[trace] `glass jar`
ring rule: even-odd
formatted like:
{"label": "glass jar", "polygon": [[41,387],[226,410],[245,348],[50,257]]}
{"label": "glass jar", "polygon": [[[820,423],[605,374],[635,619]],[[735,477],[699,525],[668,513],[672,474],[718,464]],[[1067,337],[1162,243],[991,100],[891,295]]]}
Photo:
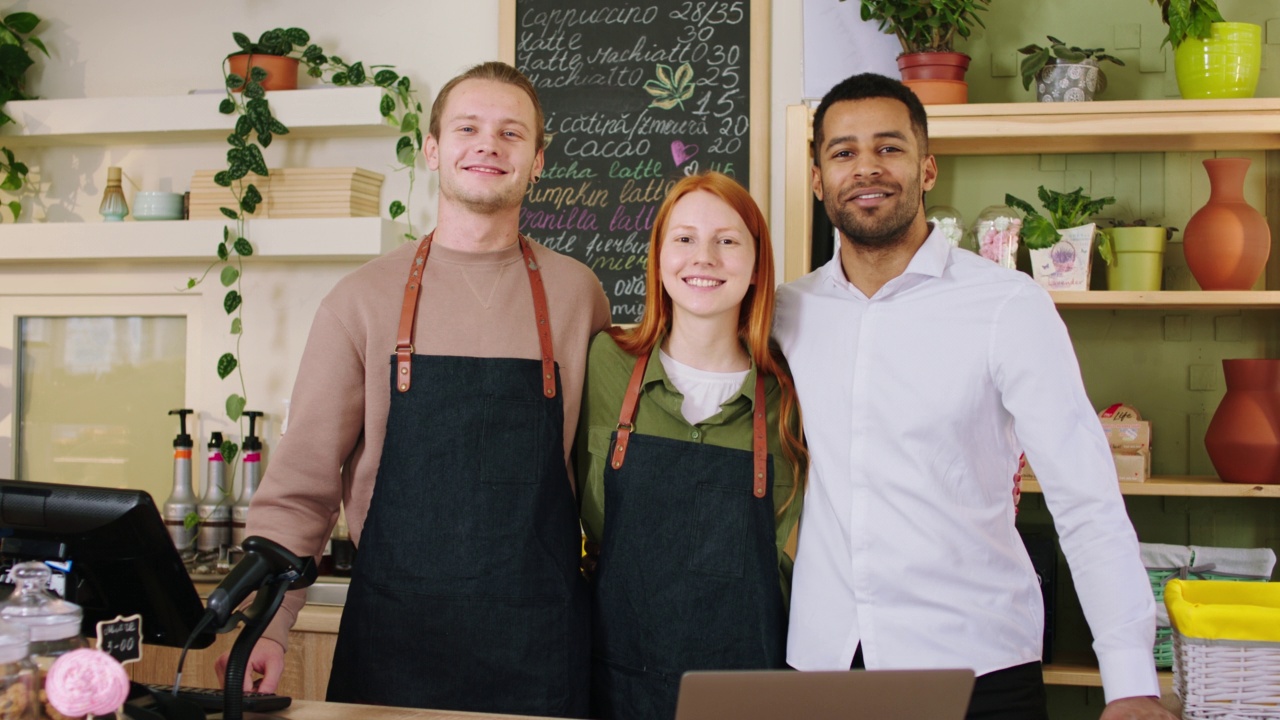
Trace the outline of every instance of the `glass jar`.
{"label": "glass jar", "polygon": [[80,634],[83,612],[79,606],[59,598],[47,591],[51,570],[43,562],[31,561],[14,566],[10,574],[16,587],[8,599],[0,604],[0,618],[24,626],[29,634],[28,652],[37,672],[36,687],[40,689],[39,717],[60,720],[64,717],[47,704],[43,690],[45,676],[56,659],[67,652],[88,646]]}
{"label": "glass jar", "polygon": [[1004,267],[1016,269],[1017,252],[1022,219],[1013,208],[1003,205],[994,205],[986,208],[980,213],[974,223],[973,232],[978,254]]}
{"label": "glass jar", "polygon": [[35,672],[29,656],[29,633],[25,625],[0,620],[0,720],[34,720],[38,719]]}
{"label": "glass jar", "polygon": [[954,207],[940,205],[931,207],[926,210],[926,219],[938,229],[947,240],[952,247],[959,247],[965,232],[965,228],[962,216]]}

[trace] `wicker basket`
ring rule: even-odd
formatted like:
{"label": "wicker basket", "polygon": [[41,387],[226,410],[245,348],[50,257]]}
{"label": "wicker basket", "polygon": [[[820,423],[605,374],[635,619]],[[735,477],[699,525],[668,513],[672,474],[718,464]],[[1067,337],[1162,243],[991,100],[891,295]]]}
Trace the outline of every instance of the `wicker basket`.
{"label": "wicker basket", "polygon": [[1174,687],[1183,704],[1183,718],[1190,720],[1280,720],[1280,583],[1240,583],[1173,579],[1165,585],[1165,600],[1173,627]]}
{"label": "wicker basket", "polygon": [[[1224,575],[1208,572],[1186,572],[1182,569],[1147,568],[1147,573],[1156,603],[1164,603],[1164,585],[1175,577],[1196,580],[1210,580],[1226,582],[1241,582],[1245,581],[1258,582],[1265,581],[1265,578],[1259,578]],[[1173,631],[1171,627],[1157,625],[1153,653],[1156,667],[1160,669],[1168,669],[1172,667],[1174,654],[1173,641]]]}

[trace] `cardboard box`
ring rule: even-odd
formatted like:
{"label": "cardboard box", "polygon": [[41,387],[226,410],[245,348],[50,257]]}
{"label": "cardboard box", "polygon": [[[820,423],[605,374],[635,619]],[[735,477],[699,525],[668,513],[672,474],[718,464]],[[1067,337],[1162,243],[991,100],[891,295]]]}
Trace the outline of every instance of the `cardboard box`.
{"label": "cardboard box", "polygon": [[[1149,421],[1140,420],[1136,411],[1127,406],[1112,406],[1109,417],[1099,417],[1112,452],[1120,482],[1142,482],[1149,478],[1151,473],[1150,447],[1151,443],[1151,426]],[[1023,461],[1020,472],[1023,479],[1035,480],[1036,476],[1029,463]]]}

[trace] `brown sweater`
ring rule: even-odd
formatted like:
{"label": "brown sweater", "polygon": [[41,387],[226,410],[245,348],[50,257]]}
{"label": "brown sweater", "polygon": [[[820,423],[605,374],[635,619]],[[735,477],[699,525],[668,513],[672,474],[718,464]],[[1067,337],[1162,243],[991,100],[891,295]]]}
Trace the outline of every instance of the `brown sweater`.
{"label": "brown sweater", "polygon": [[[345,276],[322,302],[313,322],[293,390],[287,431],[273,451],[262,484],[254,497],[248,519],[248,534],[272,538],[301,556],[319,557],[337,519],[341,500],[353,541],[358,545],[381,458],[390,399],[390,366],[406,281],[417,243],[407,243]],[[467,253],[434,244],[426,266],[415,329],[415,353],[422,355],[540,358],[530,286],[518,245],[494,252]],[[611,311],[598,279],[584,264],[532,243],[546,289],[553,335],[553,347],[563,386],[565,456],[567,465],[578,419],[588,346],[592,336],[609,325]],[[286,645],[288,632],[305,600],[304,591],[293,591],[264,636]]]}

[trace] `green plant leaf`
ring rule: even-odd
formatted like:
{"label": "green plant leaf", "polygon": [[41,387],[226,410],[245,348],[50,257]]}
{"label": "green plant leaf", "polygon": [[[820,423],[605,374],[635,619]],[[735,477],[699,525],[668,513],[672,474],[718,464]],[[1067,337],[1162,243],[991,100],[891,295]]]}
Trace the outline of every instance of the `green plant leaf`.
{"label": "green plant leaf", "polygon": [[414,113],[406,113],[401,121],[400,128],[400,133],[410,133],[417,129],[419,125],[419,116]]}
{"label": "green plant leaf", "polygon": [[15,222],[18,220],[22,210],[22,204],[18,201],[14,200],[6,204],[12,214]]}
{"label": "green plant leaf", "polygon": [[230,219],[234,220],[238,220],[239,216],[237,212],[231,208],[225,207],[220,207],[219,209],[222,214]]}
{"label": "green plant leaf", "polygon": [[220,114],[231,114],[236,111],[236,106],[233,100],[229,98],[225,98],[220,102],[219,109]]}
{"label": "green plant leaf", "polygon": [[233,91],[244,87],[246,80],[241,76],[234,73],[229,73],[225,79],[225,84],[226,88]]}
{"label": "green plant leaf", "polygon": [[33,31],[40,21],[40,18],[34,14],[29,12],[15,12],[4,17],[4,24],[15,32],[25,35]]}
{"label": "green plant leaf", "polygon": [[12,171],[5,174],[4,180],[0,180],[0,190],[13,191],[19,190],[22,186],[22,180],[20,176]]}
{"label": "green plant leaf", "polygon": [[243,139],[248,137],[253,128],[253,124],[248,115],[242,115],[237,118],[234,130],[235,135],[236,135]]}
{"label": "green plant leaf", "polygon": [[237,238],[233,246],[237,254],[241,256],[246,257],[253,255],[253,248],[250,242],[246,238],[240,237],[242,238]]}
{"label": "green plant leaf", "polygon": [[230,265],[225,265],[221,271],[220,276],[220,281],[224,287],[229,287],[234,284],[238,279],[240,274],[238,269]]}
{"label": "green plant leaf", "polygon": [[252,49],[252,42],[249,37],[242,33],[238,32],[233,32],[233,40],[240,49],[247,52]]}
{"label": "green plant leaf", "polygon": [[330,80],[334,85],[341,86],[346,86],[348,83],[348,75],[344,72],[336,72],[331,76]]}
{"label": "green plant leaf", "polygon": [[260,83],[264,81],[268,78],[269,74],[267,70],[257,65],[250,67],[249,76],[250,80],[254,82]]}
{"label": "green plant leaf", "polygon": [[229,256],[228,246],[225,241],[219,244],[216,253],[218,257],[221,261],[226,261]]}
{"label": "green plant leaf", "polygon": [[230,353],[225,353],[218,359],[217,366],[217,373],[220,379],[225,379],[234,371],[238,364],[234,355]]}
{"label": "green plant leaf", "polygon": [[[229,439],[224,441],[220,447],[220,451],[226,464],[231,465],[238,454],[239,450],[239,445]],[[238,420],[240,415],[236,415],[232,420]],[[228,398],[228,411],[230,408],[230,398]],[[230,417],[230,412],[227,413]]]}
{"label": "green plant leaf", "polygon": [[189,531],[195,529],[200,525],[201,521],[200,516],[195,511],[187,513],[183,520],[183,525],[185,529]]}
{"label": "green plant leaf", "polygon": [[227,136],[227,142],[234,147],[239,148],[245,147],[246,143],[244,138],[234,133]]}
{"label": "green plant leaf", "polygon": [[392,220],[405,213],[406,209],[404,205],[401,201],[397,200],[391,203],[389,207],[389,214]]}
{"label": "green plant leaf", "polygon": [[256,147],[251,145],[247,149],[250,154],[249,164],[251,170],[257,174],[265,177],[269,175],[269,171],[260,150]]}
{"label": "green plant leaf", "polygon": [[39,38],[33,37],[28,37],[27,40],[29,42],[40,50],[46,57],[50,57],[49,51],[47,49],[45,45]]}
{"label": "green plant leaf", "polygon": [[238,394],[232,394],[227,397],[225,404],[227,415],[231,420],[236,421],[240,419],[246,404],[246,399]]}
{"label": "green plant leaf", "polygon": [[380,105],[379,110],[382,117],[388,117],[395,110],[396,104],[394,99],[389,95],[383,95],[380,101]]}
{"label": "green plant leaf", "polygon": [[223,304],[225,312],[229,315],[237,309],[242,304],[242,296],[235,290],[230,290],[224,297]]}
{"label": "green plant leaf", "polygon": [[381,87],[389,87],[394,84],[400,77],[395,71],[388,69],[383,69],[374,74],[374,84]]}
{"label": "green plant leaf", "polygon": [[230,329],[230,334],[235,335],[241,334],[242,330],[242,323],[241,318],[237,317],[233,318]]}

